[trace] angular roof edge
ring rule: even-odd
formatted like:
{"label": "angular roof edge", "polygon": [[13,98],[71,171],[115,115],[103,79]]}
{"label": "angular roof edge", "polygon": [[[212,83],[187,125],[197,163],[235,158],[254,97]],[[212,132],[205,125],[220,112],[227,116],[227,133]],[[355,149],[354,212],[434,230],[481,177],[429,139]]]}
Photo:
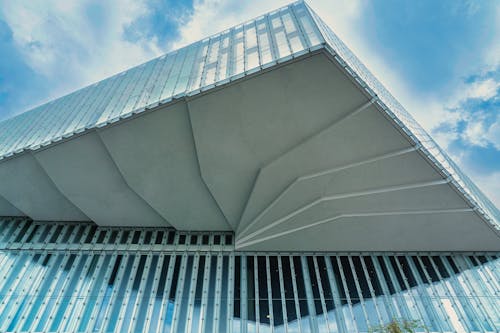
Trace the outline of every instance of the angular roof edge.
{"label": "angular roof edge", "polygon": [[464,198],[493,229],[496,233],[500,235],[500,211],[458,167],[404,108],[307,4],[302,1],[298,1],[174,51],[28,111],[0,123],[0,160],[26,152],[38,150],[93,129],[104,127],[156,107],[179,99],[196,95],[219,86],[223,86],[244,77],[267,69],[320,49],[325,49],[365,92],[373,98],[375,103],[408,137],[450,182]]}
{"label": "angular roof edge", "polygon": [[321,32],[326,43],[325,47],[352,78],[370,95],[375,99],[376,103],[413,142],[426,157],[450,180],[450,184],[455,187],[470,204],[493,228],[500,235],[500,211],[469,178],[460,169],[413,117],[355,55],[345,44],[315,12],[309,5],[305,4]]}

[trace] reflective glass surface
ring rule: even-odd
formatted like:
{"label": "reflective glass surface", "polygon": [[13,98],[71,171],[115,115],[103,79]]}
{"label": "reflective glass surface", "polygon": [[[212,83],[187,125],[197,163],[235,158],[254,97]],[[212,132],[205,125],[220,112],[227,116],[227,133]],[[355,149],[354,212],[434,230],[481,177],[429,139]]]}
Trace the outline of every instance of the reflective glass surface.
{"label": "reflective glass surface", "polygon": [[[367,332],[372,328],[389,322],[394,318],[416,320],[424,326],[418,332],[493,332],[500,331],[500,253],[488,253],[435,255],[427,253],[397,254],[354,253],[348,254],[318,253],[301,255],[285,253],[236,253],[229,233],[194,233],[186,235],[189,240],[207,238],[207,245],[200,242],[178,243],[179,234],[170,229],[136,229],[102,228],[86,223],[38,223],[22,219],[1,219],[0,224],[0,332],[11,332],[284,332]],[[110,241],[113,234],[127,234],[124,242]],[[56,229],[61,236],[59,240],[50,241]],[[167,244],[167,236],[174,233],[174,244]],[[142,247],[128,248],[136,241],[137,235]],[[95,235],[88,243],[87,234]],[[40,243],[37,238],[46,235]],[[80,241],[72,242],[78,236]]]}

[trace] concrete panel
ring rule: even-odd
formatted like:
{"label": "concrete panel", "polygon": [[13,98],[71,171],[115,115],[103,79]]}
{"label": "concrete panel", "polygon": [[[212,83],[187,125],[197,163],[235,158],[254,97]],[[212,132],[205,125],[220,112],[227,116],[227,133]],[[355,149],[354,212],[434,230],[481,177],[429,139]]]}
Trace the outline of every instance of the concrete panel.
{"label": "concrete panel", "polygon": [[9,202],[4,198],[0,195],[0,216],[26,216],[26,214],[25,214],[15,207]]}
{"label": "concrete panel", "polygon": [[[262,225],[258,229],[254,229],[254,233],[260,233],[251,239],[261,237],[266,234],[276,234],[309,225],[345,214],[399,212],[465,209],[469,208],[461,198],[450,188],[448,184],[437,185],[412,189],[394,191],[385,193],[379,193],[348,198],[315,202],[308,206],[298,206],[291,212],[276,219],[270,220],[266,226]],[[307,209],[301,210],[302,207],[307,207]],[[237,239],[242,238],[238,236]]]}
{"label": "concrete panel", "polygon": [[178,230],[232,230],[201,178],[192,135],[188,112],[184,102],[180,102],[171,106],[153,112],[104,130],[100,134],[103,141],[128,184]]}
{"label": "concrete panel", "polygon": [[134,192],[128,187],[95,131],[64,143],[36,153],[35,156],[49,176],[65,196],[70,200],[98,225],[105,226],[168,226],[169,224],[162,218]]}
{"label": "concrete panel", "polygon": [[258,170],[271,161],[365,103],[367,99],[358,90],[325,55],[320,54],[274,70],[189,101],[189,108],[202,176],[223,211],[232,225],[236,226],[252,188]]}
{"label": "concrete panel", "polygon": [[62,195],[47,175],[34,157],[30,154],[24,154],[15,158],[0,163],[0,194],[13,205],[34,220],[47,221],[87,221],[90,219]]}
{"label": "concrete panel", "polygon": [[467,213],[453,213],[389,216],[345,218],[288,234],[244,247],[237,246],[238,250],[259,251],[500,251],[500,238],[473,212]]}
{"label": "concrete panel", "polygon": [[[337,195],[349,195],[368,190],[377,190],[394,186],[427,182],[441,179],[441,176],[415,151],[394,156],[369,163],[355,166],[328,173],[324,173],[312,178],[301,178],[283,191],[256,218],[252,219],[248,227],[238,234],[238,237],[242,237],[254,231],[262,228],[276,220],[322,197]],[[272,191],[275,179],[280,179],[277,172],[275,178],[269,178],[259,177],[261,188],[265,187],[268,191]],[[452,193],[460,203],[465,204],[459,197]],[[382,209],[390,209],[394,208],[389,206]],[[282,173],[287,173],[291,167]],[[407,191],[401,191],[399,196]],[[262,171],[260,176],[266,175]],[[360,210],[366,208],[361,206]],[[331,147],[334,152],[335,147]],[[409,202],[413,198],[408,198]]]}
{"label": "concrete panel", "polygon": [[[410,144],[402,136],[373,106],[337,122],[308,140],[294,147],[262,168],[257,179],[239,226],[240,232],[291,183],[299,177],[354,163],[409,148]],[[382,179],[382,184],[386,181],[391,183],[390,176]],[[364,177],[368,185],[375,180]],[[432,171],[428,166],[425,170]],[[414,171],[408,169],[408,173]]]}

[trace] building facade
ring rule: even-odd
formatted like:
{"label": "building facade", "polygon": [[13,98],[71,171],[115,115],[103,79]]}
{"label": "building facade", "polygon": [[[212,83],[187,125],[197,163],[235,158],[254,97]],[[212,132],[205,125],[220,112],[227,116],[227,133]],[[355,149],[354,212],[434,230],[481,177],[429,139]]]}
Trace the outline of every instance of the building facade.
{"label": "building facade", "polygon": [[296,2],[82,89],[0,123],[0,223],[0,332],[370,332],[393,321],[415,321],[418,332],[500,332],[500,212],[479,190],[305,2]]}

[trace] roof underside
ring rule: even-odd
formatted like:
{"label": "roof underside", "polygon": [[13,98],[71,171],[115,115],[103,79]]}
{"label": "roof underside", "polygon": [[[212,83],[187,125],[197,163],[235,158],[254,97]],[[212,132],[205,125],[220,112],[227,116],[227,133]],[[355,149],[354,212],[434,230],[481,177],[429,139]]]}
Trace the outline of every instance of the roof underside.
{"label": "roof underside", "polygon": [[287,249],[307,237],[313,241],[298,246],[304,250],[499,250],[500,212],[456,166],[407,112],[306,4],[298,2],[171,53],[0,123],[0,215],[27,216],[37,220],[92,221],[102,225],[172,226],[181,230],[235,230],[239,248],[262,250]]}

